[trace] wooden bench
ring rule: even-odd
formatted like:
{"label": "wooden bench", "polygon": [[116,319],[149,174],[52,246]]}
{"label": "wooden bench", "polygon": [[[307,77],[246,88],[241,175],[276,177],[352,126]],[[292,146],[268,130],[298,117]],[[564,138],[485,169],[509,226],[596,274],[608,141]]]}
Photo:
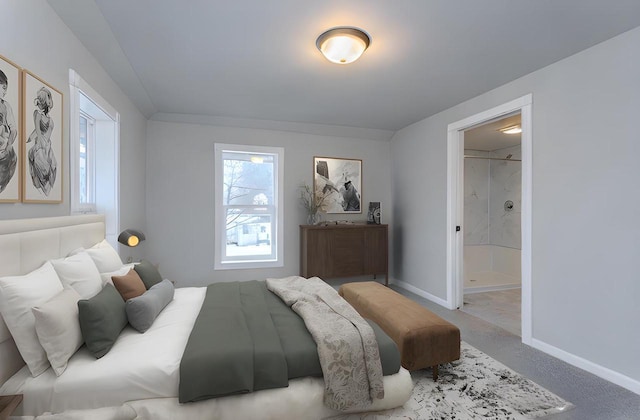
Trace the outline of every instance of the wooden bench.
{"label": "wooden bench", "polygon": [[454,325],[439,317],[419,304],[376,282],[355,282],[343,284],[339,290],[339,294],[357,310],[363,317],[376,322],[397,345],[401,355],[401,365],[408,370],[415,370],[431,367],[433,371],[433,379],[437,380],[439,364],[450,362],[460,358],[460,330]]}

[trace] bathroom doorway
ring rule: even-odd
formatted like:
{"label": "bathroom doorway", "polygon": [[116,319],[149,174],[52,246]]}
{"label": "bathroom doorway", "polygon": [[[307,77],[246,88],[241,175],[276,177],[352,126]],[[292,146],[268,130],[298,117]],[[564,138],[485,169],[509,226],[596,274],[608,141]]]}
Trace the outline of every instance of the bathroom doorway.
{"label": "bathroom doorway", "polygon": [[462,310],[501,327],[516,335],[521,336],[521,235],[522,183],[521,112],[512,114],[464,130],[463,228],[463,301]]}
{"label": "bathroom doorway", "polygon": [[[521,136],[520,142],[521,162],[521,224],[520,231],[521,239],[520,262],[521,296],[520,314],[521,318],[521,338],[523,343],[532,345],[532,316],[531,241],[532,205],[532,112],[533,95],[528,94],[511,101],[449,124],[447,139],[447,222],[446,229],[447,265],[446,269],[447,281],[447,304],[450,309],[463,309],[465,300],[464,263],[464,237],[467,227],[464,220],[464,198],[465,132],[510,117],[520,114]],[[504,161],[513,160],[517,156],[513,153],[507,160],[508,154],[496,157]],[[501,254],[498,249],[495,255],[491,252],[491,258],[500,259],[509,251]],[[504,199],[501,205],[511,207],[510,201],[515,200]],[[515,202],[511,210],[517,207]],[[493,251],[491,248],[483,251]],[[506,164],[513,165],[513,161]],[[509,284],[508,279],[505,284]]]}

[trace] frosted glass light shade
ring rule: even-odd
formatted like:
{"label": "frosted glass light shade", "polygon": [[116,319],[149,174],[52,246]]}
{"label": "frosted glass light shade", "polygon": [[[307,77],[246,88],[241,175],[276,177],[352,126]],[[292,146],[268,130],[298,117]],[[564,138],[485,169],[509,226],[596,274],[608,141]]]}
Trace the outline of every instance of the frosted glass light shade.
{"label": "frosted glass light shade", "polygon": [[320,35],[316,42],[316,46],[329,61],[339,64],[348,64],[358,59],[368,47],[370,43],[370,38],[366,33],[359,29],[351,27],[338,27],[329,30]]}

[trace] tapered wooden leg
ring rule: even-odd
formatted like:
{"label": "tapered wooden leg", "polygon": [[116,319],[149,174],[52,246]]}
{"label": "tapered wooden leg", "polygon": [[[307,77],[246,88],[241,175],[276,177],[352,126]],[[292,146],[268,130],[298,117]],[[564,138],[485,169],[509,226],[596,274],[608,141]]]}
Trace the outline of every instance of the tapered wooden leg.
{"label": "tapered wooden leg", "polygon": [[438,377],[438,365],[434,365],[433,367],[432,365],[432,372],[433,380],[436,381],[437,381]]}

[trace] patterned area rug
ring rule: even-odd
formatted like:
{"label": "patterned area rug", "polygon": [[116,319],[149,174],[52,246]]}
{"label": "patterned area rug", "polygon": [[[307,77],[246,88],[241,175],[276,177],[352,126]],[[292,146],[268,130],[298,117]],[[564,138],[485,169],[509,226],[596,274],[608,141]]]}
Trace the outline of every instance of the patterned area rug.
{"label": "patterned area rug", "polygon": [[462,341],[461,350],[461,357],[458,361],[440,366],[438,382],[432,381],[431,370],[423,370],[410,373],[414,383],[414,389],[410,400],[402,407],[390,410],[356,415],[343,415],[332,418],[343,420],[372,419],[410,419],[421,420],[428,419],[451,420],[484,419],[506,420],[533,419],[565,411],[573,407],[573,405],[533,382],[525,378],[478,350]]}

